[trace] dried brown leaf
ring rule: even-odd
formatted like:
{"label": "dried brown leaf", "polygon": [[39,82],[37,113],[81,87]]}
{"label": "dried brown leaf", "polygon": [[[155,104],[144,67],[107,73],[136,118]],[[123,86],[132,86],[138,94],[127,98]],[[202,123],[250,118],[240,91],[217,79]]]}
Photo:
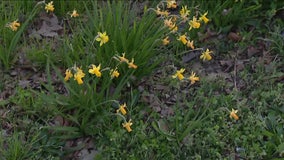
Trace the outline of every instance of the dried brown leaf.
{"label": "dried brown leaf", "polygon": [[259,52],[259,50],[253,46],[249,46],[247,50],[247,55],[249,58],[253,56],[254,55]]}
{"label": "dried brown leaf", "polygon": [[39,18],[42,20],[42,24],[39,30],[35,32],[33,32],[30,36],[39,34],[40,35],[44,37],[54,37],[58,36],[58,34],[63,28],[63,27],[59,25],[58,19],[56,15],[55,14],[49,15],[44,14]]}
{"label": "dried brown leaf", "polygon": [[200,52],[196,51],[191,52],[187,53],[182,57],[182,62],[185,63],[186,63],[199,56],[200,56]]}
{"label": "dried brown leaf", "polygon": [[30,81],[28,80],[19,80],[18,85],[23,88],[28,88],[30,85]]}
{"label": "dried brown leaf", "polygon": [[240,35],[234,32],[231,32],[228,34],[228,38],[233,41],[236,42],[240,41],[242,38]]}

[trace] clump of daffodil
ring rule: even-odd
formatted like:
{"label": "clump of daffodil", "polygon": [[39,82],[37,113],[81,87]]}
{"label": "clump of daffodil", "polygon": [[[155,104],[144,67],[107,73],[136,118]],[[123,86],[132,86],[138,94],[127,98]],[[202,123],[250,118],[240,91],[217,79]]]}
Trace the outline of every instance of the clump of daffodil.
{"label": "clump of daffodil", "polygon": [[185,70],[186,69],[182,68],[181,69],[176,71],[176,73],[171,77],[175,79],[176,78],[180,79],[178,80],[183,80],[184,79],[184,75],[183,74]]}
{"label": "clump of daffodil", "polygon": [[14,20],[16,21],[11,22],[6,25],[6,27],[8,27],[13,31],[17,31],[18,27],[20,27],[20,22],[19,24],[18,20]]}
{"label": "clump of daffodil", "polygon": [[165,37],[162,41],[163,45],[165,45],[165,46],[169,44],[170,43],[169,36]]}
{"label": "clump of daffodil", "polygon": [[204,21],[204,22],[206,25],[209,21],[209,19],[205,16],[209,13],[207,12],[203,14],[199,19],[199,21]]}
{"label": "clump of daffodil", "polygon": [[120,105],[118,110],[117,108],[117,113],[121,112],[123,114],[121,115],[126,115],[127,113],[126,108],[125,110],[126,106],[126,103],[125,103],[121,105]]}
{"label": "clump of daffodil", "polygon": [[187,6],[182,6],[182,9],[180,11],[180,15],[183,20],[183,22],[187,21],[187,17],[189,16],[190,12],[191,11],[187,9]]}
{"label": "clump of daffodil", "polygon": [[100,42],[100,46],[101,46],[109,41],[109,38],[107,34],[106,33],[105,31],[104,33],[98,32],[98,35],[96,37],[96,41]]}
{"label": "clump of daffodil", "polygon": [[79,85],[82,84],[83,84],[83,80],[82,79],[85,75],[81,69],[77,67],[76,69],[76,73],[74,75],[74,80],[76,80]]}
{"label": "clump of daffodil", "polygon": [[64,80],[67,81],[71,78],[73,77],[73,75],[70,69],[67,69],[65,72],[65,76]]}
{"label": "clump of daffodil", "polygon": [[212,59],[212,56],[210,54],[213,52],[208,49],[206,49],[206,51],[201,54],[200,59],[204,60],[202,61],[208,60],[208,61]]}
{"label": "clump of daffodil", "polygon": [[46,12],[53,12],[55,8],[54,9],[53,1],[49,2],[49,3],[45,5],[45,8]]}
{"label": "clump of daffodil", "polygon": [[197,20],[195,16],[193,16],[193,19],[189,21],[190,28],[188,29],[191,30],[193,28],[198,29],[196,28],[200,28],[200,22],[198,21]]}
{"label": "clump of daffodil", "polygon": [[167,0],[167,8],[169,9],[173,9],[177,8],[177,4],[176,0]]}
{"label": "clump of daffodil", "polygon": [[127,122],[122,123],[123,127],[129,132],[133,131],[132,130],[131,128],[132,124],[133,124],[131,119]]}
{"label": "clump of daffodil", "polygon": [[128,62],[128,67],[130,68],[137,69],[138,66],[134,64],[134,58],[132,58],[131,62]]}
{"label": "clump of daffodil", "polygon": [[189,78],[188,78],[191,82],[191,84],[193,84],[197,81],[199,81],[199,77],[196,76],[196,73],[192,72]]}
{"label": "clump of daffodil", "polygon": [[187,44],[187,38],[185,34],[184,34],[178,37],[180,38],[176,39],[180,41],[185,45]]}
{"label": "clump of daffodil", "polygon": [[239,111],[237,110],[232,109],[232,111],[230,113],[230,118],[234,118],[232,119],[238,120],[239,118],[237,114],[235,114]]}
{"label": "clump of daffodil", "polygon": [[110,72],[111,78],[115,78],[114,77],[118,78],[120,74],[117,69],[116,67],[115,69],[111,69]]}
{"label": "clump of daffodil", "polygon": [[78,11],[74,9],[70,15],[71,17],[75,17],[74,18],[79,16],[80,15],[76,12]]}
{"label": "clump of daffodil", "polygon": [[93,68],[89,69],[88,73],[89,72],[91,74],[95,74],[98,78],[101,77],[101,71],[100,73],[101,65],[100,63],[98,66],[92,64],[91,67]]}

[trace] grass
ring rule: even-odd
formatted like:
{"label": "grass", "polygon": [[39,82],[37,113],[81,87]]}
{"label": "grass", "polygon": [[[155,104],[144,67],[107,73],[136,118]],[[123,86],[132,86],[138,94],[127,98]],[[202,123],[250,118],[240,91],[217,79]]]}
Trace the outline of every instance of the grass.
{"label": "grass", "polygon": [[[53,15],[44,10],[45,4],[40,2],[4,1],[0,4],[2,14],[0,43],[4,44],[0,48],[1,77],[0,82],[0,159],[10,160],[29,159],[82,159],[90,156],[95,159],[282,159],[284,155],[283,127],[284,123],[283,46],[283,2],[264,2],[260,0],[251,2],[217,1],[208,1],[195,2],[181,1],[178,6],[187,5],[190,10],[189,20],[208,11],[209,23],[201,22],[201,27],[188,31],[188,24],[177,19],[176,24],[179,28],[176,33],[164,25],[165,17],[155,15],[156,4],[163,12],[166,3],[131,2],[127,3],[107,1],[63,1],[54,1],[55,10]],[[194,83],[190,80],[173,79],[172,77],[181,67],[185,69],[184,75],[186,79],[193,70],[200,79]],[[208,48],[213,52],[211,61],[201,61],[198,56]],[[184,33],[188,40],[194,40],[195,49],[189,48],[178,40]],[[98,32],[106,32],[110,40],[101,45],[97,40]],[[17,19],[22,24],[16,31],[12,31],[5,25]],[[94,67],[90,64],[101,65],[100,76],[87,72]],[[232,109],[238,110],[238,120],[229,117]],[[164,46],[161,40],[169,35],[170,45]],[[69,17],[74,8],[78,11],[79,17]],[[64,74],[68,68],[73,76],[67,80]],[[116,68],[120,75],[112,78],[111,73]],[[43,28],[43,21],[49,21],[51,30],[47,27]],[[170,9],[171,14],[179,14],[179,9]],[[126,114],[122,112],[121,105],[126,104]],[[128,61],[120,61],[124,52]],[[81,70],[85,75],[74,79]],[[129,125],[132,119],[131,131],[123,125]],[[131,67],[131,58],[138,67]],[[78,85],[79,79],[83,79],[83,83]],[[41,28],[46,33],[38,33]]]}

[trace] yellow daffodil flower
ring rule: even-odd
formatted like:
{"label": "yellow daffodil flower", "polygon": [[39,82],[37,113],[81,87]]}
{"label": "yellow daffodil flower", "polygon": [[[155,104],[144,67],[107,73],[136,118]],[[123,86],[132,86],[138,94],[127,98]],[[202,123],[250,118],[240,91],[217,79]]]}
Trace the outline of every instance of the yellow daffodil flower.
{"label": "yellow daffodil flower", "polygon": [[230,118],[235,118],[233,119],[238,120],[239,118],[237,114],[235,114],[239,111],[237,110],[232,109],[232,111],[230,113]]}
{"label": "yellow daffodil flower", "polygon": [[170,28],[173,28],[175,26],[172,20],[172,18],[168,19],[165,19],[164,21],[164,25]]}
{"label": "yellow daffodil flower", "polygon": [[101,77],[101,71],[100,73],[101,65],[100,63],[98,66],[92,64],[91,66],[92,66],[91,70],[90,68],[89,71],[90,74],[94,74],[98,77]]}
{"label": "yellow daffodil flower", "polygon": [[177,5],[176,0],[167,0],[167,8],[172,8],[173,9],[177,8]]}
{"label": "yellow daffodil flower", "polygon": [[165,46],[169,44],[170,43],[169,36],[165,37],[162,41],[163,45],[165,45]]}
{"label": "yellow daffodil flower", "polygon": [[172,33],[173,33],[177,32],[178,28],[178,26],[174,24],[175,25],[171,28],[170,29]]}
{"label": "yellow daffodil flower", "polygon": [[131,119],[127,122],[122,123],[123,127],[126,128],[127,131],[130,132],[132,131],[131,127],[133,123],[131,121]]}
{"label": "yellow daffodil flower", "polygon": [[212,59],[212,56],[209,54],[213,52],[208,49],[206,49],[206,51],[201,54],[200,59],[204,60],[202,61],[208,60],[208,61]]}
{"label": "yellow daffodil flower", "polygon": [[17,19],[16,21],[14,21],[10,23],[9,23],[5,26],[8,27],[13,31],[17,31],[18,27],[20,27],[20,24]]}
{"label": "yellow daffodil flower", "polygon": [[188,45],[186,46],[192,49],[194,49],[195,48],[193,43],[194,43],[193,39],[192,41],[188,40],[186,45]]}
{"label": "yellow daffodil flower", "polygon": [[181,70],[176,71],[176,73],[171,77],[174,78],[178,78],[180,80],[184,79],[183,72],[186,70],[183,68],[179,69]]}
{"label": "yellow daffodil flower", "polygon": [[98,34],[96,40],[96,41],[100,42],[100,46],[101,46],[109,41],[109,37],[107,35],[105,31],[104,33],[98,32]]}
{"label": "yellow daffodil flower", "polygon": [[125,53],[123,53],[122,56],[118,56],[118,58],[121,63],[124,62],[128,63],[130,61],[126,58],[125,57]]}
{"label": "yellow daffodil flower", "polygon": [[67,69],[65,73],[65,77],[64,80],[67,81],[71,78],[73,77],[73,75],[70,69]]}
{"label": "yellow daffodil flower", "polygon": [[71,15],[69,16],[74,17],[78,17],[80,15],[76,12],[78,11],[74,9]]}
{"label": "yellow daffodil flower", "polygon": [[192,21],[191,19],[189,23],[190,27],[189,30],[191,30],[193,28],[199,28],[200,26],[200,21],[199,23],[194,15]]}
{"label": "yellow daffodil flower", "polygon": [[74,75],[74,80],[76,80],[79,85],[82,84],[83,84],[83,80],[82,79],[85,75],[81,69],[77,67],[76,69],[76,73]]}
{"label": "yellow daffodil flower", "polygon": [[53,1],[49,2],[49,3],[45,5],[45,8],[46,12],[50,12],[48,11],[53,12],[55,8],[54,9]]}
{"label": "yellow daffodil flower", "polygon": [[203,21],[202,20],[206,23],[205,24],[209,22],[209,19],[205,16],[209,13],[207,12],[203,14],[199,19],[199,21]]}
{"label": "yellow daffodil flower", "polygon": [[190,83],[193,84],[197,81],[199,81],[199,76],[198,78],[194,72],[193,71],[188,79],[192,82]]}
{"label": "yellow daffodil flower", "polygon": [[133,57],[131,62],[128,62],[128,67],[130,68],[137,69],[137,65],[134,64],[134,59]]}
{"label": "yellow daffodil flower", "polygon": [[168,17],[168,15],[171,14],[167,11],[160,11],[162,10],[158,7],[157,6],[157,10],[154,10],[158,16],[163,16]]}
{"label": "yellow daffodil flower", "polygon": [[124,104],[119,106],[119,109],[117,109],[117,113],[121,112],[123,115],[126,115],[127,113],[126,109],[125,111],[126,105],[126,103],[124,103]]}
{"label": "yellow daffodil flower", "polygon": [[187,43],[187,38],[185,34],[183,35],[181,35],[177,40],[181,41],[185,46]]}
{"label": "yellow daffodil flower", "polygon": [[173,23],[176,23],[178,19],[178,16],[174,15],[172,15],[172,19],[171,17]]}
{"label": "yellow daffodil flower", "polygon": [[190,12],[191,11],[187,9],[187,6],[182,6],[182,10],[181,8],[180,12],[181,17],[185,22],[187,18],[188,15],[189,17]]}
{"label": "yellow daffodil flower", "polygon": [[174,23],[175,18],[175,16],[173,20],[173,18],[167,19],[164,20],[164,26],[167,26],[171,31],[172,32],[174,33],[175,32],[178,30],[178,26],[177,28],[175,21]]}
{"label": "yellow daffodil flower", "polygon": [[118,78],[120,74],[117,69],[116,67],[115,69],[111,69],[110,72],[111,78],[115,78],[114,77]]}

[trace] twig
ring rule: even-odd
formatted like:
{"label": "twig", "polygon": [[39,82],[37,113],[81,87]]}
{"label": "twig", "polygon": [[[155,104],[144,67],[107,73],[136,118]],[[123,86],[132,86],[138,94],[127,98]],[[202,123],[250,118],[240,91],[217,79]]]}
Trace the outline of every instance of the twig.
{"label": "twig", "polygon": [[238,51],[235,52],[234,65],[234,87],[237,91],[238,90],[237,85],[237,58],[238,52],[237,54]]}

